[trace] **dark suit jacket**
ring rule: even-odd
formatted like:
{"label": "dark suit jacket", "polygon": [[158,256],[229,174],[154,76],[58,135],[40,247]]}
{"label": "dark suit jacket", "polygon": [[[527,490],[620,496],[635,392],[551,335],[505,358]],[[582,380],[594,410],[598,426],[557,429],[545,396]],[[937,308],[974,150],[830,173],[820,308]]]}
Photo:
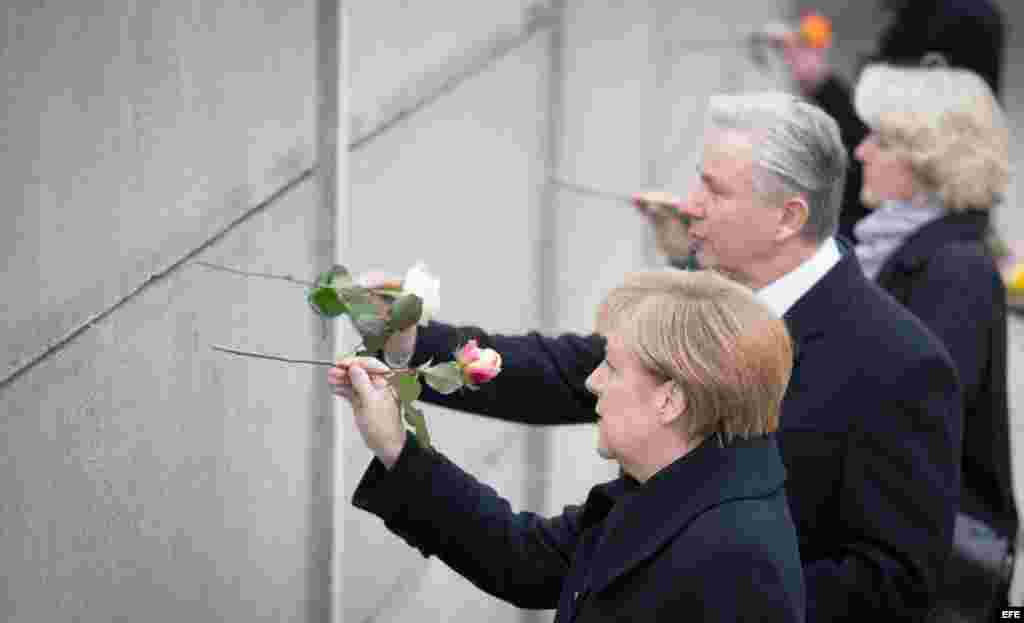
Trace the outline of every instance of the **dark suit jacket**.
{"label": "dark suit jacket", "polygon": [[[878,52],[869,60],[906,64],[917,64],[927,52],[941,52],[952,66],[970,69],[984,78],[996,94],[1000,94],[1000,87],[1005,45],[1005,35],[1002,17],[997,7],[987,0],[909,0],[896,14],[892,23],[881,36]],[[851,163],[848,172],[839,232],[845,238],[854,240],[853,227],[868,212],[859,200],[862,178],[861,164],[853,157],[853,151],[869,132],[854,110],[850,89],[840,78],[834,76],[825,82],[810,99],[835,118],[839,125],[844,143],[850,152]]]}
{"label": "dark suit jacket", "polygon": [[1002,537],[1015,540],[1018,528],[1018,517],[1012,494],[1007,395],[1007,331],[1005,286],[985,243],[989,220],[987,213],[969,212],[948,215],[923,227],[909,238],[884,264],[877,278],[878,283],[926,324],[947,346],[955,362],[963,388],[964,408],[961,485],[961,510],[990,524]]}
{"label": "dark suit jacket", "polygon": [[410,435],[399,459],[390,471],[375,459],[354,494],[354,504],[383,518],[387,527],[427,555],[435,555],[486,592],[524,608],[557,608],[557,622],[641,621],[648,623],[685,621],[748,621],[803,622],[804,592],[795,533],[783,493],[784,470],[773,437],[737,441],[724,449],[709,441],[657,473],[643,485],[626,476],[593,488],[582,506],[568,506],[561,515],[548,519],[529,513],[513,513],[507,501],[436,452],[424,451]]}
{"label": "dark suit jacket", "polygon": [[[853,253],[849,253],[784,316],[796,343],[797,359],[783,404],[779,442],[787,471],[787,497],[797,526],[808,597],[808,621],[906,620],[926,610],[935,597],[936,576],[950,550],[959,485],[958,453],[961,399],[953,365],[945,348],[915,317],[863,275]],[[511,421],[546,424],[594,421],[594,398],[584,388],[585,379],[603,358],[603,341],[597,336],[493,336],[473,327],[458,328],[436,323],[421,330],[413,363],[447,360],[458,342],[473,337],[503,354],[503,373],[478,391],[442,396],[428,389],[422,398],[430,402]]]}

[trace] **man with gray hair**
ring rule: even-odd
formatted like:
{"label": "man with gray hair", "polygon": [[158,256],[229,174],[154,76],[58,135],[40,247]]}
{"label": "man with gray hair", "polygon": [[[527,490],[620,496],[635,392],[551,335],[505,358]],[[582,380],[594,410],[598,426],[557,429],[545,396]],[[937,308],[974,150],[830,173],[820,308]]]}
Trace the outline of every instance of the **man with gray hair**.
{"label": "man with gray hair", "polygon": [[[950,550],[959,483],[960,391],[953,365],[944,347],[923,325],[863,275],[854,253],[835,239],[847,157],[835,122],[822,110],[789,95],[773,93],[712,97],[696,182],[680,212],[691,220],[689,244],[701,267],[717,269],[752,288],[775,313],[784,318],[796,344],[795,368],[784,399],[778,436],[786,468],[789,507],[796,523],[807,590],[807,621],[918,620],[934,601],[937,574]],[[498,350],[503,356],[503,373],[479,391],[443,396],[427,389],[422,398],[447,407],[529,424],[557,424],[595,421],[594,402],[583,381],[604,358],[604,343],[596,336],[491,335],[475,327],[455,327],[436,323],[392,339],[389,351],[415,340],[414,364],[447,356],[458,339],[476,338],[481,346]]]}

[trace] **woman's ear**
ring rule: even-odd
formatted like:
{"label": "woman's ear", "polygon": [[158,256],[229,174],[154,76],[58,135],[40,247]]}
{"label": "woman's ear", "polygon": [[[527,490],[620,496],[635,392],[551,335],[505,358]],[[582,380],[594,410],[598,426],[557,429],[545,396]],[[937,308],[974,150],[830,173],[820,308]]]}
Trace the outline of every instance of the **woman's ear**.
{"label": "woman's ear", "polygon": [[659,418],[662,424],[668,425],[682,416],[687,408],[685,397],[678,385],[675,381],[669,380],[658,387],[659,397]]}

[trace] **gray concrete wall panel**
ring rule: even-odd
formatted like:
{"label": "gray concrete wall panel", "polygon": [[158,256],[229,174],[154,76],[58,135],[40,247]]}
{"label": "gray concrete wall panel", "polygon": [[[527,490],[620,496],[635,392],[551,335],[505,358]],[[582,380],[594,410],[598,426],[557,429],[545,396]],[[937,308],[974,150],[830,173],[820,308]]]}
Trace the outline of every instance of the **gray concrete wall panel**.
{"label": "gray concrete wall panel", "polygon": [[[4,448],[0,478],[0,558],[4,563],[5,587],[0,618],[13,623],[47,621],[318,621],[328,597],[321,551],[330,551],[312,513],[323,506],[316,484],[330,478],[315,461],[322,420],[310,414],[324,412],[322,369],[225,356],[208,348],[213,342],[308,356],[322,338],[300,288],[283,282],[247,279],[194,266],[183,268],[137,296],[54,356],[35,367],[0,394],[0,444]],[[313,183],[305,183],[271,211],[259,214],[200,258],[225,264],[312,274],[322,261],[314,259],[323,234],[316,215]]]}
{"label": "gray concrete wall panel", "polygon": [[[374,268],[400,273],[420,258],[442,279],[442,320],[458,323],[475,322],[495,331],[519,331],[539,324],[535,289],[541,268],[538,258],[540,200],[546,177],[544,167],[547,80],[546,35],[540,32],[520,48],[495,61],[492,66],[356,150],[351,156],[351,225],[348,264],[357,272]],[[478,620],[518,620],[518,611],[486,595],[435,561],[425,562],[419,553],[386,531],[379,519],[351,509],[345,517],[343,560],[359,561],[345,568],[342,580],[346,620],[415,621],[447,621],[457,617]],[[523,463],[525,428],[428,407],[425,413],[439,449],[506,495],[516,505],[522,504],[526,479]],[[354,435],[345,440],[344,503],[348,501],[370,455]]]}
{"label": "gray concrete wall panel", "polygon": [[314,4],[307,2],[229,2],[182,5],[124,2],[110,3],[45,4],[22,2],[6,10],[6,38],[0,60],[3,143],[12,147],[0,153],[0,175],[16,216],[0,232],[5,261],[0,287],[19,296],[4,296],[0,379],[193,248],[312,164],[314,84]]}
{"label": "gray concrete wall panel", "polygon": [[519,41],[525,32],[533,29],[539,10],[531,0],[505,0],[501,2],[454,2],[412,3],[401,0],[350,3],[348,10],[351,24],[349,52],[351,56],[350,68],[352,135],[354,141],[361,141],[381,125],[420,101],[425,95],[435,92],[453,77],[472,69],[477,62],[490,58]]}
{"label": "gray concrete wall panel", "polygon": [[[563,127],[559,150],[561,157],[556,169],[559,179],[575,184],[612,191],[629,192],[650,183],[649,156],[652,142],[661,130],[656,112],[662,104],[650,96],[655,82],[655,65],[651,62],[655,12],[646,4],[608,3],[570,3],[566,9],[564,38]],[[559,246],[572,247],[567,242],[559,241]],[[557,229],[559,237],[567,232]]]}

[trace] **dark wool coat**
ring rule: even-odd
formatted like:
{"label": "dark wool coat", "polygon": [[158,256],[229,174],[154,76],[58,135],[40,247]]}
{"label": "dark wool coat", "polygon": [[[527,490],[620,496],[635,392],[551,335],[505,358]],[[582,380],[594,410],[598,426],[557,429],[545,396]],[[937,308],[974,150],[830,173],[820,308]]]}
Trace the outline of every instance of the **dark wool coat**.
{"label": "dark wool coat", "polygon": [[375,459],[354,494],[354,504],[383,518],[387,527],[427,555],[435,555],[486,592],[524,608],[557,608],[556,623],[591,623],[621,621],[665,622],[692,621],[732,623],[738,621],[786,623],[803,621],[805,598],[795,532],[783,492],[784,470],[774,438],[736,441],[724,448],[710,440],[663,469],[642,485],[626,476],[593,488],[582,506],[568,506],[561,515],[546,519],[527,512],[514,513],[506,500],[437,453],[422,449],[410,435],[402,454],[390,471]]}
{"label": "dark wool coat", "polygon": [[944,342],[954,359],[963,389],[964,409],[961,484],[961,511],[987,522],[1004,538],[1015,541],[1018,529],[1018,516],[1012,493],[1007,392],[1007,311],[1005,286],[985,243],[989,219],[986,213],[969,212],[948,215],[921,228],[888,258],[878,275],[877,282],[918,317]]}

